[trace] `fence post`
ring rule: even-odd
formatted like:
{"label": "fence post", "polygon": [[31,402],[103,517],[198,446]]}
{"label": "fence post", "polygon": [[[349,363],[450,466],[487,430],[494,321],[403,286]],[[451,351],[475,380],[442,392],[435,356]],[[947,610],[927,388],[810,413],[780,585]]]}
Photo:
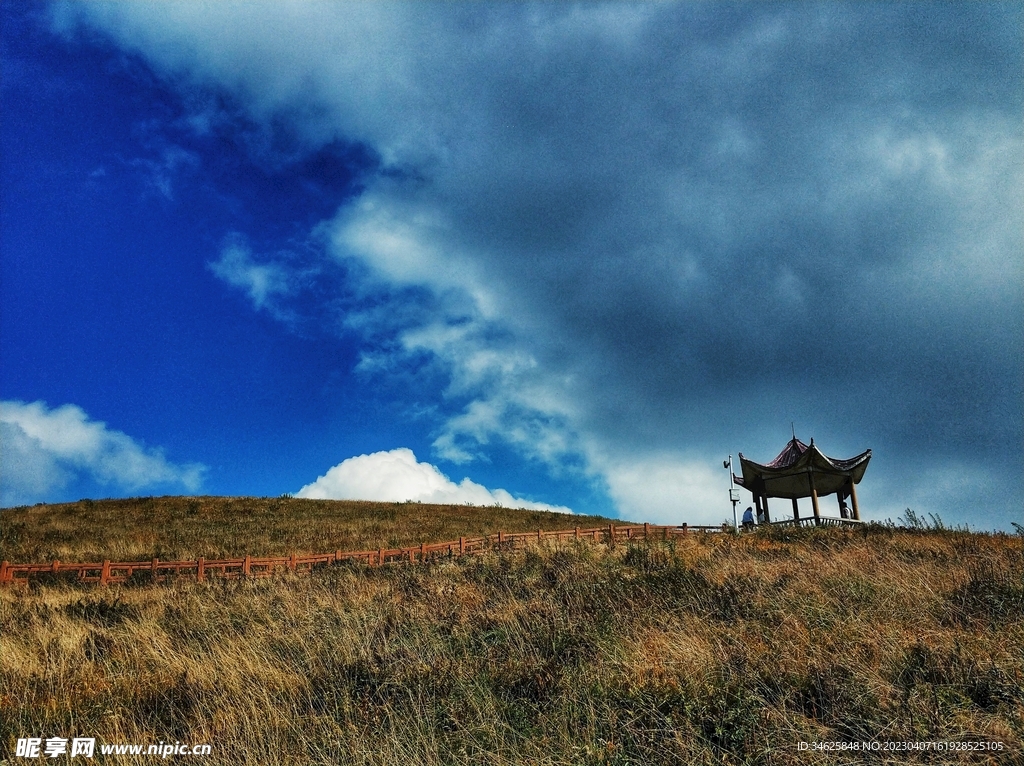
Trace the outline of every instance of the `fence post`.
{"label": "fence post", "polygon": [[465,538],[463,535],[459,540],[459,551],[461,557],[465,554]]}
{"label": "fence post", "polygon": [[380,548],[378,551],[377,563],[380,567],[384,562],[384,549]]}
{"label": "fence post", "polygon": [[498,541],[499,547],[503,542],[503,533],[500,529],[498,532]]}
{"label": "fence post", "polygon": [[8,572],[9,562],[5,560],[0,563],[0,583],[6,583],[8,580]]}
{"label": "fence post", "polygon": [[415,554],[415,548],[410,547],[408,550],[408,554],[410,563],[415,563],[416,559]]}
{"label": "fence post", "polygon": [[251,555],[246,554],[243,561],[243,568],[242,570],[243,576],[247,577],[250,575],[251,567]]}
{"label": "fence post", "polygon": [[202,583],[205,579],[205,557],[200,556],[197,562],[197,581]]}
{"label": "fence post", "polygon": [[538,533],[538,543],[540,543],[542,539],[543,534],[542,530],[538,530],[537,535]]}
{"label": "fence post", "polygon": [[426,563],[426,543],[421,541],[420,550],[420,563]]}
{"label": "fence post", "polygon": [[110,563],[109,558],[103,561],[101,570],[101,574],[100,581],[101,585],[107,585],[108,583],[110,572]]}
{"label": "fence post", "polygon": [[649,523],[645,522],[644,525],[644,534],[645,540],[649,535]]}
{"label": "fence post", "polygon": [[294,553],[290,555],[288,565],[288,569],[293,572],[296,570],[296,554]]}
{"label": "fence post", "polygon": [[682,531],[684,535],[688,534],[688,523],[684,523],[680,526],[682,526]]}
{"label": "fence post", "polygon": [[53,560],[51,567],[51,574],[57,574],[60,568],[60,564],[59,560]]}
{"label": "fence post", "polygon": [[609,524],[609,544],[611,548],[615,548],[615,528],[614,524]]}

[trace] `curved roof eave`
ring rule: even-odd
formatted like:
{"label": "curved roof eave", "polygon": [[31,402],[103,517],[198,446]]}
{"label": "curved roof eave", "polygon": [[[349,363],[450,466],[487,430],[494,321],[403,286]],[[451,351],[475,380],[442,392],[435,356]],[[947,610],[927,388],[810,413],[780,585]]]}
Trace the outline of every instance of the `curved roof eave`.
{"label": "curved roof eave", "polygon": [[861,482],[871,456],[871,449],[849,459],[831,458],[819,450],[812,440],[810,445],[804,445],[794,438],[773,463],[780,462],[785,457],[793,461],[781,466],[764,465],[750,460],[739,454],[743,477],[736,477],[739,484],[749,489],[762,482],[767,496],[795,498],[810,496],[812,486],[819,496],[840,491],[849,480],[856,484]]}

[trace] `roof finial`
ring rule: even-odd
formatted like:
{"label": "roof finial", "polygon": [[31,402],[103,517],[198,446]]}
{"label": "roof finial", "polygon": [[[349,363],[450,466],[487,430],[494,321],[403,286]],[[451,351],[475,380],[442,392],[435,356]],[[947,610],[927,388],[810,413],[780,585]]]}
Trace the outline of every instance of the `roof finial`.
{"label": "roof finial", "polygon": [[792,435],[793,440],[796,440],[795,433],[795,426],[793,421],[791,421],[791,425]]}

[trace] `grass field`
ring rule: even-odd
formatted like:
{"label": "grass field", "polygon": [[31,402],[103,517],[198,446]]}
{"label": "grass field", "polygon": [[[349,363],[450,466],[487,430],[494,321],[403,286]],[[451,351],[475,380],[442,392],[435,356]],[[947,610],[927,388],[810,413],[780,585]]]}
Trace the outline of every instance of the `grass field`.
{"label": "grass field", "polygon": [[[209,742],[213,755],[185,760],[210,764],[678,764],[1021,763],[1024,759],[1024,543],[1020,537],[870,526],[858,530],[779,530],[746,535],[692,535],[676,541],[622,545],[562,544],[414,565],[371,568],[348,565],[270,579],[107,587],[42,584],[0,590],[0,747],[11,748],[18,737],[95,737],[105,743]],[[318,537],[324,528],[351,535],[352,545],[398,544],[494,530],[484,513],[508,530],[575,527],[577,517],[541,518],[527,511],[348,504],[336,522],[324,505],[283,513],[290,500],[251,501],[262,524],[231,522],[230,503],[182,500],[124,501],[116,509],[78,504],[3,511],[5,558],[32,559],[149,555],[148,533],[172,555],[265,553],[258,545],[334,548]],[[998,752],[801,752],[799,742],[916,742],[937,740],[1001,742]],[[65,543],[57,534],[72,505],[77,522]],[[108,763],[154,763],[154,756],[108,756]],[[415,515],[431,531],[399,533]]]}
{"label": "grass field", "polygon": [[238,497],[170,497],[94,501],[86,500],[66,504],[29,506],[0,510],[0,559],[25,563],[113,560],[164,559],[229,558],[247,554],[268,556],[398,547],[505,531],[550,530],[609,524],[606,518],[504,508],[377,502]]}

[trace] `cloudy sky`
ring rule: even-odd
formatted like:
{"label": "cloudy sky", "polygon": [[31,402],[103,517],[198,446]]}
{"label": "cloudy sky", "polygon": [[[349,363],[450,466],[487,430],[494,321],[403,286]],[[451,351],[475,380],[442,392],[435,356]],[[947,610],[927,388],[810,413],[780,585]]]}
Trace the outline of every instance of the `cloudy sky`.
{"label": "cloudy sky", "polygon": [[0,497],[4,505],[92,497],[174,493],[371,497],[555,506],[640,520],[715,523],[731,515],[722,460],[732,453],[768,462],[795,433],[837,458],[874,450],[859,496],[865,518],[896,518],[906,508],[986,530],[1024,521],[1024,311],[1022,7],[1020,3],[827,3],[489,4],[199,3],[43,4],[3,3],[0,248]]}

